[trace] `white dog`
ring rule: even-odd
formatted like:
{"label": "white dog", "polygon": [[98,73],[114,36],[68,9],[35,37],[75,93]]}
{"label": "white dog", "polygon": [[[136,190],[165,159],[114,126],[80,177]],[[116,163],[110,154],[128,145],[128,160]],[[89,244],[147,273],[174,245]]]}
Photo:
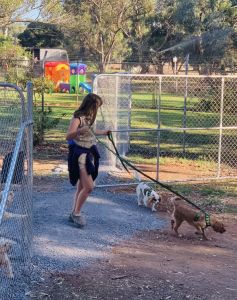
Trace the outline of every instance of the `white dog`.
{"label": "white dog", "polygon": [[157,205],[158,205],[160,201],[160,197],[157,192],[156,192],[144,182],[140,182],[136,188],[137,200],[139,206],[143,205],[146,207],[151,208],[152,212],[157,211]]}

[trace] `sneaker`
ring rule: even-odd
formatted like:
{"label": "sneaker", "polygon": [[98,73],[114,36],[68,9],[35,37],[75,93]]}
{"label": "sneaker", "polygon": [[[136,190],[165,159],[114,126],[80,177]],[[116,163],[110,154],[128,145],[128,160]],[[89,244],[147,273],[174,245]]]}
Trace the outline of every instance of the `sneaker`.
{"label": "sneaker", "polygon": [[70,213],[68,220],[69,222],[73,223],[74,222],[73,219],[73,213]]}
{"label": "sneaker", "polygon": [[69,221],[74,223],[78,228],[83,228],[86,224],[85,218],[81,215],[78,216],[73,214],[72,212],[69,217]]}

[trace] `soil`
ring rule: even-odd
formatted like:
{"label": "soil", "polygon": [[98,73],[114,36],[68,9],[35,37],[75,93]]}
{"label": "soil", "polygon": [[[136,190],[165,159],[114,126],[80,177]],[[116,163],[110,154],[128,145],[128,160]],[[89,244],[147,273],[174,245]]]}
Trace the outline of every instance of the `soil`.
{"label": "soil", "polygon": [[237,259],[237,247],[236,220],[229,223],[228,230],[224,235],[208,232],[209,241],[201,241],[187,225],[182,228],[183,237],[177,238],[169,229],[158,231],[142,232],[130,240],[113,248],[111,258],[106,261],[100,261],[96,264],[75,274],[58,273],[49,275],[42,285],[38,285],[38,295],[41,300],[40,294],[48,299],[145,299],[237,299],[236,275]]}
{"label": "soil", "polygon": [[[48,299],[61,300],[68,299],[72,300],[77,299],[161,299],[211,299],[220,300],[237,299],[237,235],[236,230],[237,216],[233,214],[221,214],[228,229],[224,234],[215,233],[211,228],[207,228],[208,241],[201,240],[199,236],[195,235],[193,228],[184,224],[181,228],[182,237],[175,236],[168,225],[164,230],[157,230],[140,232],[131,239],[113,247],[109,259],[101,260],[87,268],[78,270],[78,273],[50,273],[45,276],[43,282],[37,283],[34,290],[28,296],[35,299]],[[43,178],[36,180],[36,187],[49,185],[54,183]],[[157,212],[157,218],[170,218],[166,212]]]}

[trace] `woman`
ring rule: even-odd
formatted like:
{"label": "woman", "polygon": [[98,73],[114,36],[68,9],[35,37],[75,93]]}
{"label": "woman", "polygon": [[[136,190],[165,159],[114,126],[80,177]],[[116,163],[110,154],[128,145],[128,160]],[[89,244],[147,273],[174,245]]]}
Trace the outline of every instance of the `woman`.
{"label": "woman", "polygon": [[69,220],[75,224],[78,227],[82,228],[85,224],[85,219],[81,214],[81,208],[94,187],[94,181],[98,174],[99,162],[100,157],[96,145],[96,141],[95,134],[102,135],[107,135],[110,130],[95,130],[93,127],[96,117],[98,109],[103,103],[101,98],[95,94],[91,93],[85,96],[79,108],[75,111],[70,123],[67,133],[66,138],[69,142],[69,174],[72,185],[78,185],[74,199],[74,204],[72,213],[70,215]]}

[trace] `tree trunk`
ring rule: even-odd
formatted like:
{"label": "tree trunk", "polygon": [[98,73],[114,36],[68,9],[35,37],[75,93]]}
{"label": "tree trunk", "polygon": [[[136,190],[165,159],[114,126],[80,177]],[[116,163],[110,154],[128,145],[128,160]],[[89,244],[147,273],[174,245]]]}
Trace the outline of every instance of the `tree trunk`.
{"label": "tree trunk", "polygon": [[104,73],[105,72],[106,64],[104,62],[100,62],[99,65],[99,73]]}

